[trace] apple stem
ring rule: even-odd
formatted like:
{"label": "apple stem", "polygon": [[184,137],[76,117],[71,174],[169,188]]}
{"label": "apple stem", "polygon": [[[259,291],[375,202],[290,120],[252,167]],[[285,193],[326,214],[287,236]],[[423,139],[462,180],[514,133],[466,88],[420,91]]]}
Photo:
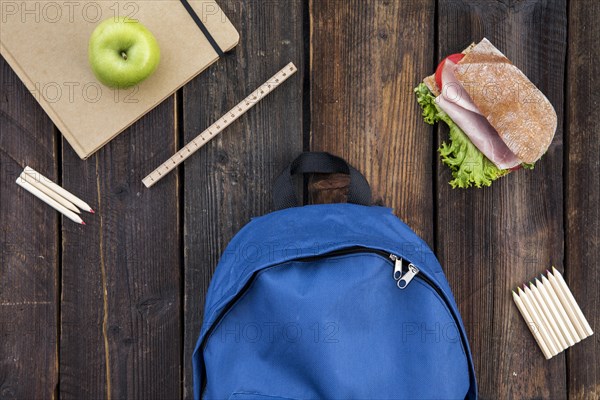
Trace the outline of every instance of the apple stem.
{"label": "apple stem", "polygon": [[127,60],[127,54],[123,51],[122,50],[121,55],[124,60]]}

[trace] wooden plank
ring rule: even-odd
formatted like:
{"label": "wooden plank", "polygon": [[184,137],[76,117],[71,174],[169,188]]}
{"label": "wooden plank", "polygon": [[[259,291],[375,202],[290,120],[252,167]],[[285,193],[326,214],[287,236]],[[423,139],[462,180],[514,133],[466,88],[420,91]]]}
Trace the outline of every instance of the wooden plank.
{"label": "wooden plank", "polygon": [[175,96],[172,96],[86,161],[81,161],[63,140],[63,182],[65,187],[89,202],[96,210],[96,215],[82,214],[87,226],[83,227],[68,223],[63,225],[63,249],[60,360],[60,396],[64,399],[106,398],[111,399],[140,398],[175,399],[180,397],[181,328],[180,319],[180,266],[178,173],[173,173],[151,189],[146,189],[140,179],[176,150]]}
{"label": "wooden plank", "polygon": [[598,286],[600,271],[597,264],[600,257],[600,167],[599,161],[600,145],[597,118],[597,108],[600,103],[600,51],[596,43],[600,33],[600,28],[597,23],[600,18],[600,4],[595,0],[570,1],[569,22],[568,70],[566,135],[566,181],[565,186],[566,208],[566,279],[596,334],[569,350],[568,363],[568,380],[569,398],[582,400],[600,397],[600,342],[597,332],[600,328],[600,293]]}
{"label": "wooden plank", "polygon": [[349,175],[340,173],[328,174],[321,174],[315,173],[310,177],[307,188],[309,204],[325,204],[344,203],[348,201],[349,188],[351,180]]}
{"label": "wooden plank", "polygon": [[191,357],[200,329],[206,291],[213,271],[225,247],[234,234],[254,216],[259,216],[271,210],[271,189],[273,180],[302,149],[303,77],[304,72],[303,35],[303,2],[299,0],[263,2],[228,0],[219,3],[240,34],[242,40],[235,50],[185,87],[183,91],[183,122],[185,142],[189,141],[291,60],[299,68],[297,73],[189,159],[184,166],[185,220],[184,224],[185,264],[184,397],[192,398],[192,380]]}
{"label": "wooden plank", "polygon": [[52,179],[57,179],[57,151],[56,134],[50,120],[2,57],[0,57],[0,285],[0,398],[49,398],[53,396],[58,379],[57,330],[59,262],[58,258],[59,226],[58,214],[51,208],[16,185],[15,181],[25,166],[29,165]]}
{"label": "wooden plank", "polygon": [[433,205],[431,175],[432,129],[422,122],[420,110],[411,91],[423,77],[432,70],[435,1],[386,1],[368,2],[355,0],[351,1],[311,1],[311,151],[326,151],[341,156],[363,173],[371,184],[375,201],[393,208],[396,214],[417,231],[429,244],[433,245]]}
{"label": "wooden plank", "polygon": [[[438,162],[437,200],[438,204],[437,244],[440,261],[444,265],[469,334],[482,398],[562,398],[566,396],[565,355],[561,354],[549,361],[544,359],[511,299],[511,289],[535,276],[553,264],[560,264],[563,259],[563,224],[562,163],[563,157],[562,132],[564,67],[566,46],[566,2],[562,0],[542,1],[512,1],[440,0],[438,9],[439,59],[462,50],[471,43],[485,36],[510,58],[548,97],[558,113],[558,129],[552,145],[533,171],[521,170],[494,183],[490,189],[452,189],[449,185],[450,173],[447,167]],[[440,129],[439,142],[447,138],[446,127]]]}

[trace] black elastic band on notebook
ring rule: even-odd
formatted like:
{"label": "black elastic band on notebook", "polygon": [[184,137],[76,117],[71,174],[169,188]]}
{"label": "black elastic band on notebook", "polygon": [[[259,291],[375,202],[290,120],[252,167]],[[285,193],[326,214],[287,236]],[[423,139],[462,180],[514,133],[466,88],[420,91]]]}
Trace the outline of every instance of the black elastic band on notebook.
{"label": "black elastic band on notebook", "polygon": [[180,1],[196,24],[200,29],[210,44],[217,53],[219,57],[223,57],[224,53],[206,27],[197,14],[191,6],[187,0],[180,0]]}

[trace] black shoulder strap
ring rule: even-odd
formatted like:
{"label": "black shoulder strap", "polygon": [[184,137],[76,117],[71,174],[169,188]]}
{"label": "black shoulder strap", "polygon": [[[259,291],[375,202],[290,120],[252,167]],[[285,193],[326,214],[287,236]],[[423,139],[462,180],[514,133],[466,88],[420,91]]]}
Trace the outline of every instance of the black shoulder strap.
{"label": "black shoulder strap", "polygon": [[292,176],[298,173],[342,173],[350,175],[350,183],[348,199],[350,203],[365,205],[371,205],[371,191],[368,183],[362,174],[351,166],[343,159],[325,152],[304,152],[297,157],[281,174],[274,182],[273,195],[273,200],[275,209],[282,209],[292,207],[296,207],[300,204],[295,193]]}

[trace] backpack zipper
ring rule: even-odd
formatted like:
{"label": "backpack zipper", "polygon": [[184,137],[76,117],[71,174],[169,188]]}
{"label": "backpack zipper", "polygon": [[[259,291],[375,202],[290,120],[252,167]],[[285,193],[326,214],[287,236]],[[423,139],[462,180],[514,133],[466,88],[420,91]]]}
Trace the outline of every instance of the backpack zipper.
{"label": "backpack zipper", "polygon": [[393,277],[396,282],[398,288],[405,289],[412,280],[420,271],[413,263],[409,263],[407,272],[403,275],[403,259],[399,257],[394,254],[390,254],[388,257],[393,261],[394,265]]}
{"label": "backpack zipper", "polygon": [[[399,289],[405,289],[412,280],[421,271],[414,264],[409,262],[406,269],[406,274],[404,270],[405,261],[397,255],[388,253],[382,250],[373,249],[359,246],[355,246],[344,249],[337,250],[320,255],[300,258],[292,261],[307,262],[344,255],[359,253],[371,253],[376,254],[388,259],[394,264],[393,277]],[[424,280],[432,284],[432,282],[425,278]]]}
{"label": "backpack zipper", "polygon": [[[404,268],[405,260],[394,254],[382,250],[358,246],[354,246],[329,252],[319,255],[303,257],[285,261],[284,263],[290,262],[308,262],[345,255],[354,254],[376,254],[386,259],[394,265],[392,277],[396,282],[398,289],[405,289],[416,276],[433,289],[446,306],[458,328],[458,318],[449,303],[441,289],[428,277],[423,274],[419,274],[421,270],[409,261],[406,272],[404,272]],[[251,277],[222,311],[217,319],[216,318],[206,333],[200,347],[200,351],[204,352],[205,346],[213,331],[227,312],[232,308],[248,289],[259,274],[265,271],[283,264],[282,262],[260,270],[254,273]],[[461,343],[466,356],[467,348],[466,339],[460,329],[458,329],[461,339]],[[204,370],[202,378],[201,397],[203,397],[206,386],[206,374]],[[470,359],[467,355],[467,365],[471,363]]]}

